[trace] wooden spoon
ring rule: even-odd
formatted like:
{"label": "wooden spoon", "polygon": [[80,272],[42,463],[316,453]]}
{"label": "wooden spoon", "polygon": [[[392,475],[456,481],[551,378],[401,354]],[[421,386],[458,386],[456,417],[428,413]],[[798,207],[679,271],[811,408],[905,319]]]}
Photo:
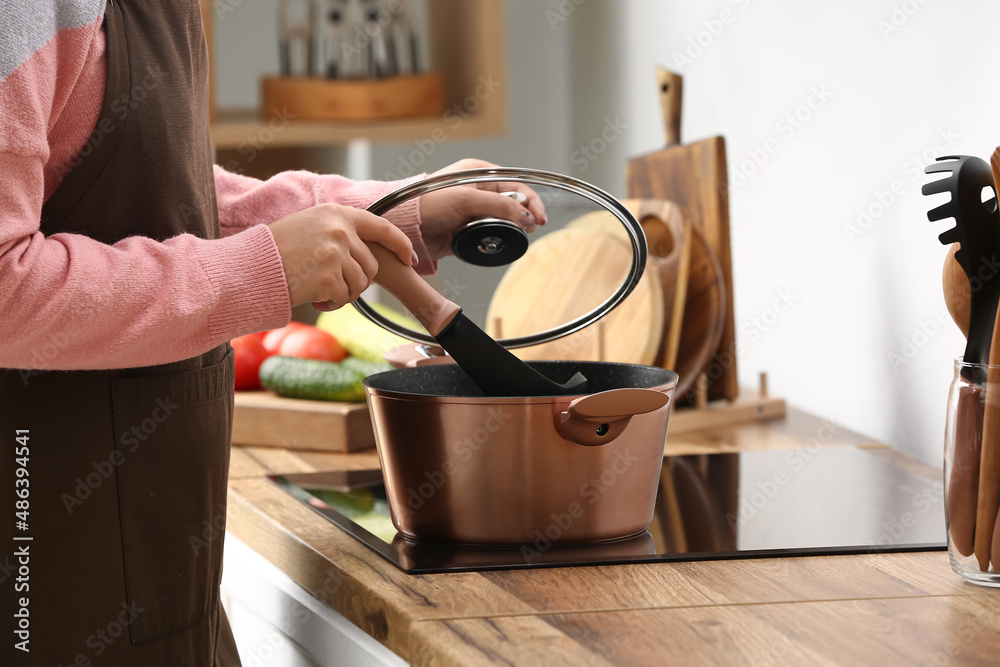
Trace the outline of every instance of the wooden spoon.
{"label": "wooden spoon", "polygon": [[[982,387],[974,383],[960,388],[955,417],[955,439],[948,484],[947,505],[948,526],[952,544],[962,556],[973,555],[980,467],[982,430],[984,414],[984,399]],[[961,244],[956,243],[951,246],[943,266],[943,284],[946,307],[964,336],[968,336],[971,312],[971,292],[969,278],[954,256]]]}
{"label": "wooden spoon", "polygon": [[[988,572],[992,550],[994,562],[1000,562],[1000,550],[993,551],[994,547],[1000,546],[994,538],[998,508],[1000,504],[1000,319],[994,323],[989,359],[983,428],[975,538],[975,555],[982,571]],[[1000,182],[1000,148],[996,148],[990,160],[995,182]]]}
{"label": "wooden spoon", "polygon": [[950,248],[943,267],[943,287],[946,306],[953,320],[962,332],[964,336],[968,337],[971,313],[971,295],[970,282],[964,270],[955,257],[955,253],[960,249],[960,243],[954,243]]}

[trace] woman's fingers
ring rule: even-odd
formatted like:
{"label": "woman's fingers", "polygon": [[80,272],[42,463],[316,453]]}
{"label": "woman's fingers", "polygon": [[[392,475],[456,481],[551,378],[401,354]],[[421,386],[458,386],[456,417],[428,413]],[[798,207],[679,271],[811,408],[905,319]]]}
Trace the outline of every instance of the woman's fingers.
{"label": "woman's fingers", "polygon": [[415,265],[417,261],[410,239],[390,222],[361,209],[331,204],[323,204],[288,216],[269,225],[285,271],[291,305],[312,302],[320,310],[336,309],[356,299],[370,284],[378,271],[378,262],[364,241],[370,241],[384,246],[407,266]]}
{"label": "woman's fingers", "polygon": [[529,232],[534,232],[540,222],[529,209],[512,198],[493,191],[474,189],[469,189],[464,193],[463,212],[468,218],[494,217],[514,222]]}
{"label": "woman's fingers", "polygon": [[[417,258],[410,239],[397,227],[388,221],[367,211],[355,209],[355,227],[358,237],[363,241],[377,243],[383,246],[397,255],[402,263],[408,266],[416,266]],[[367,256],[371,257],[371,253],[366,250]]]}
{"label": "woman's fingers", "polygon": [[[544,205],[537,192],[525,184],[514,182],[488,182],[478,184],[474,187],[481,190],[496,192],[517,191],[525,195],[527,199],[524,205],[538,224],[544,225],[547,221],[547,216]],[[491,168],[503,168],[498,165],[483,160],[466,158],[458,161],[438,171],[434,175],[461,170]]]}
{"label": "woman's fingers", "polygon": [[316,302],[312,302],[312,307],[316,310],[322,312],[328,312],[336,310],[343,306],[339,304],[331,300],[332,301]]}
{"label": "woman's fingers", "polygon": [[[355,260],[353,254],[351,258],[344,262],[342,269],[342,274],[347,287],[347,291],[346,302],[352,302],[356,299],[367,289],[371,282],[362,268],[359,262]],[[371,257],[371,253],[365,248],[366,253]],[[337,295],[333,295],[335,300],[339,300]]]}
{"label": "woman's fingers", "polygon": [[379,269],[378,261],[361,238],[357,237],[352,240],[351,247],[351,252],[352,258],[356,261],[366,277],[369,284],[375,279]]}
{"label": "woman's fingers", "polygon": [[515,191],[524,195],[526,200],[523,206],[526,207],[538,223],[543,226],[547,221],[547,214],[543,203],[540,197],[535,190],[521,183],[501,183],[497,185],[503,186],[499,190],[502,192]]}

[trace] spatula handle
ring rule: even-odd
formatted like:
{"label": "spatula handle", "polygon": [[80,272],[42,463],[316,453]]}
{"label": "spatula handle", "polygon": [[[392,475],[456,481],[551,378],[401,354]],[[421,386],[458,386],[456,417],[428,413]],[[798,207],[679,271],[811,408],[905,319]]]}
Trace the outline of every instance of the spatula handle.
{"label": "spatula handle", "polygon": [[994,332],[985,399],[982,442],[975,537],[975,555],[982,571],[988,571],[991,558],[992,540],[997,511],[1000,506],[1000,367],[993,365],[1000,363],[1000,359],[994,359],[1000,349],[1000,342],[996,335],[998,328]]}
{"label": "spatula handle", "polygon": [[389,292],[401,302],[426,329],[433,337],[441,332],[460,310],[459,306],[444,297],[419,276],[413,268],[404,264],[395,253],[376,243],[366,243],[378,262],[379,268],[374,281]]}
{"label": "spatula handle", "polygon": [[[983,428],[975,539],[974,547],[975,555],[982,571],[989,571],[991,552],[996,519],[1000,505],[1000,318],[994,324],[989,359]],[[995,181],[1000,175],[1000,147],[994,153],[991,160]]]}

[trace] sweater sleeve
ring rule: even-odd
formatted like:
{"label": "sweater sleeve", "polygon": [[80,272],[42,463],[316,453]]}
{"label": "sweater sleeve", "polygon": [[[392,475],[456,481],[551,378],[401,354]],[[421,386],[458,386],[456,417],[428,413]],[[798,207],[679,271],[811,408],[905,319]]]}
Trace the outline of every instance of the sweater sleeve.
{"label": "sweater sleeve", "polygon": [[78,234],[56,234],[47,238],[39,232],[42,173],[41,159],[0,153],[0,173],[6,186],[0,194],[0,367],[68,370],[136,367],[166,363],[194,356],[239,335],[284,325],[291,316],[288,292],[280,257],[267,226],[255,227],[223,239],[211,241],[186,234],[161,242],[136,235],[110,246]]}
{"label": "sweater sleeve", "polygon": [[[266,181],[231,173],[216,164],[215,177],[219,212],[223,236],[238,233],[254,225],[269,223],[296,212],[324,203],[332,203],[364,209],[386,194],[423,177],[419,176],[396,182],[354,181],[337,175],[320,175],[303,171],[291,171],[278,174]],[[385,217],[403,231],[411,240],[419,261],[417,271],[425,275],[437,271],[437,264],[428,253],[421,234],[421,220],[419,212],[419,197],[404,203],[390,211]]]}
{"label": "sweater sleeve", "polygon": [[[40,230],[42,204],[59,183],[60,165],[79,153],[100,111],[101,95],[87,94],[104,87],[101,21],[95,1],[94,20],[63,28],[66,17],[53,17],[52,36],[24,54],[15,54],[15,64],[0,74],[0,350],[0,368],[52,370],[100,369],[149,366],[189,358],[241,334],[283,325],[290,317],[289,297],[280,258],[268,227],[260,226],[214,241],[184,235],[162,242],[135,236],[110,246],[79,234],[43,235]],[[0,43],[0,66],[16,45]]]}

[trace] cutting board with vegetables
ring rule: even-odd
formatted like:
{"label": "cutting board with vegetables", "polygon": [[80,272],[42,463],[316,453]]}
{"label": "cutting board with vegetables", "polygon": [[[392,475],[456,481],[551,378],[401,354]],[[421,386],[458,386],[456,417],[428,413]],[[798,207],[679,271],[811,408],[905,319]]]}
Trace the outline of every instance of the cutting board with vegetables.
{"label": "cutting board with vegetables", "polygon": [[[320,315],[317,328],[296,322],[282,329],[243,337],[232,342],[237,358],[237,380],[232,441],[237,445],[282,447],[289,449],[348,452],[374,447],[374,436],[361,382],[366,375],[389,369],[382,359],[384,352],[407,341],[371,322],[351,306]],[[418,330],[420,325],[408,317],[380,304],[373,304],[380,313]],[[262,385],[271,390],[247,390]]]}
{"label": "cutting board with vegetables", "polygon": [[682,87],[682,76],[657,67],[660,97],[666,128],[667,146],[661,150],[631,159],[626,166],[627,193],[629,197],[666,199],[678,203],[684,210],[692,225],[702,232],[721,269],[727,301],[725,325],[717,352],[726,360],[717,379],[710,382],[709,397],[734,399],[738,394],[735,352],[735,323],[734,319],[728,200],[728,183],[724,137],[713,137],[683,146],[680,142]]}
{"label": "cutting board with vegetables", "polygon": [[[505,338],[527,335],[547,330],[575,319],[602,303],[622,284],[632,264],[632,247],[615,236],[599,229],[567,228],[551,233],[532,243],[525,254],[508,268],[495,291],[487,313],[487,331],[491,336]],[[513,350],[515,355],[524,360],[602,360],[625,363],[652,364],[659,350],[664,321],[664,308],[661,284],[654,268],[648,263],[639,283],[626,300],[594,325],[549,343]]]}

